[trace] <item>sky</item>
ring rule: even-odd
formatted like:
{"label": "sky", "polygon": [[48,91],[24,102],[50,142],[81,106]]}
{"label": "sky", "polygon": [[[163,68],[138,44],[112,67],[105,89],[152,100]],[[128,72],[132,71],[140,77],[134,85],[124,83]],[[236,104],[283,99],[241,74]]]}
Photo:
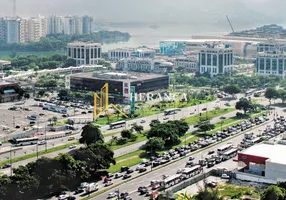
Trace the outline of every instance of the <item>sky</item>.
{"label": "sky", "polygon": [[[96,19],[111,22],[160,22],[187,23],[191,22],[196,23],[217,22],[218,24],[221,20],[225,20],[226,13],[234,23],[274,23],[283,24],[286,18],[286,11],[285,13],[286,4],[286,0],[17,0],[17,14],[24,17],[35,16],[40,14],[45,16],[53,14],[65,15],[69,14],[74,15],[84,15],[86,14],[94,16]],[[12,15],[12,0],[0,0],[0,15]]]}

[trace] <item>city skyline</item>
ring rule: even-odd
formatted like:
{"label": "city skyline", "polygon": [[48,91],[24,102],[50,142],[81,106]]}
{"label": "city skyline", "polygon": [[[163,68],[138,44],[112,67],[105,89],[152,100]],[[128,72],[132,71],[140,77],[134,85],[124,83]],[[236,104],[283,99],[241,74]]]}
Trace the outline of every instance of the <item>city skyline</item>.
{"label": "city skyline", "polygon": [[[25,17],[30,16],[36,16],[40,14],[47,16],[54,14],[63,15],[85,15],[85,14],[93,16],[100,20],[119,22],[139,21],[144,22],[191,22],[195,21],[208,22],[224,19],[225,14],[229,14],[233,21],[250,22],[255,22],[259,21],[267,23],[269,19],[275,23],[284,23],[284,17],[286,17],[283,11],[283,7],[286,6],[286,2],[279,0],[272,0],[270,5],[270,0],[231,0],[233,1],[219,0],[213,2],[209,0],[195,1],[180,0],[176,2],[169,0],[156,0],[156,3],[150,0],[146,0],[143,2],[136,2],[129,0],[123,0],[119,1],[111,0],[104,1],[96,0],[85,0],[84,2],[77,0],[73,0],[69,1],[65,0],[60,1],[52,0],[49,1],[43,0],[39,2],[35,0],[23,0],[17,2],[16,11],[17,15]],[[8,15],[12,16],[12,1],[8,0],[3,0],[1,12],[2,15]]]}

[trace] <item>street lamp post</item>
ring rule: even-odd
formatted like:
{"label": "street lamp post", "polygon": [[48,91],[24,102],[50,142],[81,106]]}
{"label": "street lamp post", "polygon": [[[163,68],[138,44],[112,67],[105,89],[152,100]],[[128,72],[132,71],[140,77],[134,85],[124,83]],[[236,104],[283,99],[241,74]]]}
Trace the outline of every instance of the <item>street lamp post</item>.
{"label": "street lamp post", "polygon": [[12,145],[10,145],[10,176],[12,176]]}

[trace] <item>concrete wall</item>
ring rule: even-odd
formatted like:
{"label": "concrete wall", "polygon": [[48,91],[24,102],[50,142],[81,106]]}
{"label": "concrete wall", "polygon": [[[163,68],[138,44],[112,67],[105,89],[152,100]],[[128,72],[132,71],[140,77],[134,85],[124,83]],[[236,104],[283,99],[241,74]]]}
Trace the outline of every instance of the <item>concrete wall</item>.
{"label": "concrete wall", "polygon": [[266,165],[265,176],[266,178],[272,180],[277,181],[277,178],[284,179],[286,179],[286,170],[285,165],[276,163],[272,163],[271,161],[266,161]]}
{"label": "concrete wall", "polygon": [[251,174],[240,172],[236,172],[236,178],[240,180],[249,181],[263,183],[272,184],[276,184],[276,181],[271,180],[267,179],[264,177]]}

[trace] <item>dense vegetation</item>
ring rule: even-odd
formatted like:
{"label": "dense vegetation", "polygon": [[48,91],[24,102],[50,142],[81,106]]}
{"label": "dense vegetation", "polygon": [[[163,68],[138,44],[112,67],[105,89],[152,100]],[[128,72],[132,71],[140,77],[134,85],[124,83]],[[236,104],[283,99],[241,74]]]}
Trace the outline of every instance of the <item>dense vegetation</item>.
{"label": "dense vegetation", "polygon": [[213,87],[222,88],[226,86],[227,85],[236,85],[240,88],[255,88],[260,87],[281,85],[286,86],[286,81],[283,79],[277,76],[261,76],[263,75],[251,76],[240,75],[232,76],[220,75],[211,78],[206,75],[207,76],[199,76],[191,77],[184,75],[176,75],[175,79],[177,84],[187,84],[196,87],[200,87],[209,86]]}
{"label": "dense vegetation", "polygon": [[0,51],[51,51],[60,50],[66,48],[67,43],[75,41],[93,42],[100,43],[111,43],[123,41],[128,41],[131,37],[129,33],[124,33],[117,31],[100,31],[91,34],[73,35],[67,35],[61,34],[49,35],[45,38],[40,38],[42,39],[38,42],[33,42],[14,44],[8,44],[4,41],[0,41]]}
{"label": "dense vegetation", "polygon": [[[74,150],[73,156],[66,154],[61,154],[55,158],[49,158],[43,157],[34,162],[29,163],[25,166],[21,166],[13,169],[13,176],[7,176],[5,175],[0,177],[0,199],[34,199],[40,196],[48,196],[59,192],[65,188],[74,188],[79,185],[80,182],[85,180],[96,181],[100,179],[101,175],[106,173],[100,174],[100,170],[109,168],[111,164],[115,164],[115,161],[113,157],[114,153],[110,150],[109,146],[103,143],[103,137],[99,128],[93,124],[88,124],[83,128],[81,142],[87,145],[76,150]],[[93,136],[95,132],[97,137]]]}

